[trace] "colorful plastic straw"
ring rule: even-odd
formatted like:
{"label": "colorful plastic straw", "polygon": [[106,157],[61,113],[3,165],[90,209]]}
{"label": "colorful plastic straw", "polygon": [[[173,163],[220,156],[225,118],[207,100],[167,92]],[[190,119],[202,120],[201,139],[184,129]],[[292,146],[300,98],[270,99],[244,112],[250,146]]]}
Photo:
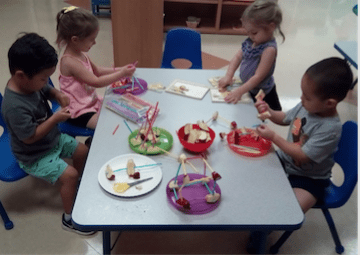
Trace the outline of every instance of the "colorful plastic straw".
{"label": "colorful plastic straw", "polygon": [[176,174],[174,183],[176,184],[177,183],[177,179],[179,172],[181,168],[182,163],[180,163],[178,169],[177,173]]}
{"label": "colorful plastic straw", "polygon": [[[157,163],[155,164],[151,164],[139,166],[135,166],[135,168],[138,168],[149,167],[162,165],[162,163]],[[116,170],[112,171],[114,172],[121,171],[123,170],[125,170],[128,168],[121,168]]]}
{"label": "colorful plastic straw", "polygon": [[132,131],[128,124],[127,123],[125,119],[124,122],[129,130],[130,132],[131,134],[132,132]]}
{"label": "colorful plastic straw", "polygon": [[214,194],[214,193],[209,187],[206,182],[205,185],[205,186],[210,194]]}

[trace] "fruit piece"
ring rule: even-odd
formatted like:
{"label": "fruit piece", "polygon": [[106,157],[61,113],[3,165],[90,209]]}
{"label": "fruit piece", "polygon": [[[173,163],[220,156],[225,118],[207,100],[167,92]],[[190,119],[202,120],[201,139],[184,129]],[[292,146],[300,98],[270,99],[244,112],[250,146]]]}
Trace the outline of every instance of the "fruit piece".
{"label": "fruit piece", "polygon": [[189,135],[190,134],[190,130],[192,130],[192,124],[186,124],[184,127],[184,133],[185,135]]}
{"label": "fruit piece", "polygon": [[180,205],[184,208],[186,209],[190,209],[190,205],[189,201],[188,201],[184,198],[178,198],[180,199],[176,200],[176,203]]}
{"label": "fruit piece", "polygon": [[204,131],[199,131],[199,137],[198,138],[199,142],[205,143],[207,139],[207,135],[208,133]]}
{"label": "fruit piece", "polygon": [[225,132],[221,132],[219,135],[222,140],[224,140],[226,138],[227,134]]}
{"label": "fruit piece", "polygon": [[232,129],[236,129],[237,127],[237,123],[234,121],[232,121],[230,125]]}
{"label": "fruit piece", "polygon": [[212,172],[212,176],[213,180],[215,180],[216,181],[221,179],[221,178],[220,174],[216,172]]}
{"label": "fruit piece", "polygon": [[214,203],[219,200],[220,196],[220,194],[219,193],[215,193],[213,194],[207,194],[205,197],[207,203]]}
{"label": "fruit piece", "polygon": [[208,125],[204,122],[200,122],[199,124],[199,128],[206,131],[209,131]]}
{"label": "fruit piece", "polygon": [[115,179],[115,175],[111,167],[109,166],[111,165],[107,165],[106,168],[105,175],[106,173],[106,178],[109,180],[113,180]]}
{"label": "fruit piece", "polygon": [[138,172],[136,172],[132,175],[129,176],[135,179],[139,179],[140,177],[140,173]]}
{"label": "fruit piece", "polygon": [[127,163],[127,174],[130,176],[134,175],[135,171],[135,164],[133,160],[134,159],[129,159]]}

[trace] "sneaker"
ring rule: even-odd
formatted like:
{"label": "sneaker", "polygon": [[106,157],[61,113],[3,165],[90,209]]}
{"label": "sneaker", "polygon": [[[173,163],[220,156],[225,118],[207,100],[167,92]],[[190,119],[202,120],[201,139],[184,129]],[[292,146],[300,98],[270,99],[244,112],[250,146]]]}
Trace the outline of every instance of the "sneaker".
{"label": "sneaker", "polygon": [[74,232],[81,235],[91,235],[96,233],[96,231],[89,231],[76,229],[73,225],[71,219],[70,221],[66,221],[64,216],[65,216],[63,213],[62,218],[62,228],[65,230],[72,232]]}

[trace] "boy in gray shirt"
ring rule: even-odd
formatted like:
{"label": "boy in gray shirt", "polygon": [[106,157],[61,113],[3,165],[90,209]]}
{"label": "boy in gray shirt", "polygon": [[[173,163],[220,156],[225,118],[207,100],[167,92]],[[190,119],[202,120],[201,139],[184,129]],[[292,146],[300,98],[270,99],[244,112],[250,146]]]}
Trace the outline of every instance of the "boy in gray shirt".
{"label": "boy in gray shirt", "polygon": [[256,128],[259,135],[270,140],[279,147],[278,155],[288,176],[296,196],[304,213],[314,206],[318,200],[322,200],[325,194],[325,188],[330,184],[331,170],[334,164],[333,156],[337,149],[337,146],[341,136],[342,126],[336,108],[339,102],[345,98],[352,84],[353,76],[350,68],[346,61],[336,57],[323,60],[311,66],[304,74],[301,83],[302,94],[300,103],[292,109],[286,113],[272,110],[265,102],[257,102],[255,105],[260,113],[267,109],[271,115],[269,119],[273,122],[280,125],[290,125],[289,133],[286,140],[277,134],[264,124]]}
{"label": "boy in gray shirt", "polygon": [[[71,213],[77,189],[78,179],[81,175],[88,153],[88,148],[83,144],[77,142],[74,138],[59,132],[57,124],[66,120],[70,117],[67,107],[69,100],[64,94],[47,84],[49,77],[54,73],[58,59],[55,49],[42,37],[34,33],[28,33],[17,39],[10,48],[8,52],[9,66],[11,77],[6,86],[1,108],[3,117],[9,130],[11,142],[11,147],[20,167],[27,173],[35,177],[43,179],[52,184],[59,182],[64,211],[62,219],[62,225],[64,229],[86,235],[95,233],[91,231],[81,231],[74,228],[71,219]],[[53,114],[47,102],[51,98],[56,99],[63,108]],[[63,158],[69,158],[73,159],[73,165],[69,165]]]}

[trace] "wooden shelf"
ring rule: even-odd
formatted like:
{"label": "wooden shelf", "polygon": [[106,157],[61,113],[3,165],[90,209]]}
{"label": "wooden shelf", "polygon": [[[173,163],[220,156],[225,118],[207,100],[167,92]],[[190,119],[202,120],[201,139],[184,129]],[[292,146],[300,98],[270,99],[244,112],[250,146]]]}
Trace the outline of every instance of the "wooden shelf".
{"label": "wooden shelf", "polygon": [[233,1],[231,0],[226,1],[224,0],[164,0],[164,11],[165,15],[164,20],[164,32],[176,27],[186,27],[186,21],[188,16],[194,16],[202,19],[199,25],[195,30],[205,34],[220,34],[241,35],[245,35],[246,31],[243,29],[233,29],[233,27],[237,27],[240,23],[240,17],[247,6],[251,4],[254,0]]}

